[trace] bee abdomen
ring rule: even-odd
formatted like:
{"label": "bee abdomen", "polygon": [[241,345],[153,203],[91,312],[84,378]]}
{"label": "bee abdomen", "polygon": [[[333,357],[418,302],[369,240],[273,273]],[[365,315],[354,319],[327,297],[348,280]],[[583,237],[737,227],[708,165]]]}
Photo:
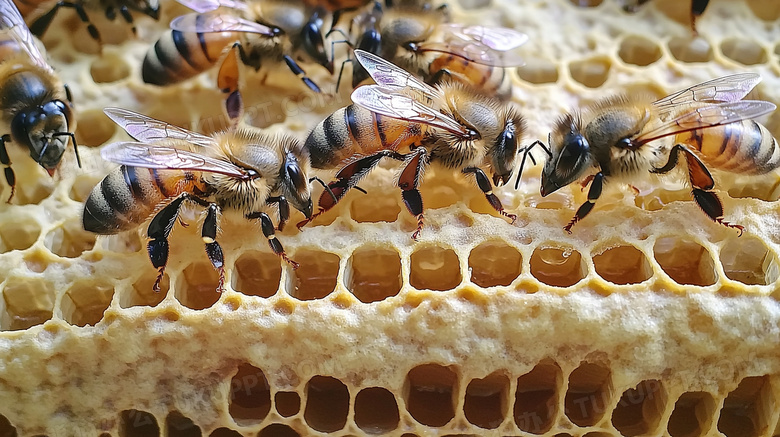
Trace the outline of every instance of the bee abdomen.
{"label": "bee abdomen", "polygon": [[316,126],[306,140],[304,145],[310,153],[312,167],[320,169],[332,168],[338,165],[345,155],[349,156],[354,148],[354,141],[351,137],[350,131],[357,132],[356,122],[354,118],[353,104],[336,111]]}
{"label": "bee abdomen", "polygon": [[177,83],[195,76],[200,73],[209,69],[217,62],[222,51],[232,38],[222,34],[186,33],[172,30],[163,34],[147,52],[142,65],[142,79],[146,83],[162,86]]}
{"label": "bee abdomen", "polygon": [[154,179],[155,171],[143,168],[122,166],[107,175],[92,191],[85,204],[83,219],[84,230],[103,235],[112,234],[131,229],[145,220],[153,210],[156,205],[165,198],[159,188],[153,189],[160,183]]}
{"label": "bee abdomen", "polygon": [[698,148],[704,156],[707,163],[719,169],[735,173],[750,174],[763,174],[774,170],[780,166],[780,151],[777,142],[770,132],[762,125],[752,120],[745,120],[740,122],[700,131],[697,135],[692,136],[694,146]]}

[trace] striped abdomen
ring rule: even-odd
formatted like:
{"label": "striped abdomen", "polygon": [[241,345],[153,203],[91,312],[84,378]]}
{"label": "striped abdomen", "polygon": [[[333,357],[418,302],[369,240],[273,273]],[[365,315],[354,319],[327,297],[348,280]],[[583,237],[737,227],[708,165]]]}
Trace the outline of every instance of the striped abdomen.
{"label": "striped abdomen", "polygon": [[378,115],[362,107],[354,104],[336,111],[315,127],[305,142],[305,147],[310,151],[312,167],[320,169],[328,169],[337,168],[348,159],[356,155],[370,155],[380,150],[398,150],[420,141],[422,137],[422,128],[420,124]]}
{"label": "striped abdomen", "polygon": [[142,70],[142,76],[145,83],[163,86],[177,83],[195,76],[214,66],[221,56],[224,49],[239,39],[239,34],[234,32],[203,33],[185,32],[170,30],[162,35],[147,52],[143,61]]}
{"label": "striped abdomen", "polygon": [[767,173],[780,167],[780,151],[776,140],[764,126],[752,120],[745,120],[734,123],[680,134],[676,138],[676,144],[684,144],[701,152],[702,159],[709,166],[728,172],[754,175]]}
{"label": "striped abdomen", "polygon": [[[511,98],[511,80],[505,68],[475,63],[460,56],[449,54],[444,54],[434,59],[429,65],[429,71],[430,77],[434,79],[444,71],[448,73],[451,78],[465,84],[470,85],[478,89],[484,93],[505,100]],[[447,78],[446,74],[443,78]]]}
{"label": "striped abdomen", "polygon": [[201,193],[205,188],[197,175],[191,171],[171,170],[159,170],[137,167],[129,167],[123,165],[109,173],[92,191],[85,204],[83,223],[85,230],[99,234],[113,234],[134,228],[145,221],[165,199],[173,198],[185,192]]}

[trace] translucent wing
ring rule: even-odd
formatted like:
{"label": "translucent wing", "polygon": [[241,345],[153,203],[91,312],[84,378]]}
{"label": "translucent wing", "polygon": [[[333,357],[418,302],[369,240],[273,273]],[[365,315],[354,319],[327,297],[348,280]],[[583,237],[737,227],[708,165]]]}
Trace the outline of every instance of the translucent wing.
{"label": "translucent wing", "polygon": [[379,87],[394,91],[411,90],[421,93],[426,96],[433,97],[438,95],[438,91],[416,78],[408,72],[402,69],[378,56],[362,50],[355,50],[354,53],[357,59],[375,81]]}
{"label": "translucent wing", "polygon": [[36,45],[34,39],[20,13],[12,0],[0,0],[0,33],[6,33],[13,39],[18,42],[20,46],[29,56],[32,61],[37,65],[49,71],[53,71]]}
{"label": "translucent wing", "polygon": [[248,6],[246,3],[239,0],[176,0],[181,4],[199,13],[203,13],[213,11],[221,7],[225,7],[240,10],[248,10]]}
{"label": "translucent wing", "polygon": [[397,119],[420,123],[446,130],[456,135],[467,137],[471,135],[467,129],[452,118],[419,102],[407,95],[380,88],[377,84],[358,87],[351,95],[353,102],[375,113]]}
{"label": "translucent wing", "polygon": [[199,146],[214,148],[218,144],[210,137],[199,134],[135,112],[119,108],[105,108],[104,113],[127,132],[133,138],[141,142],[150,143],[159,140],[169,138],[183,140]]}
{"label": "translucent wing", "polygon": [[663,115],[677,107],[691,104],[692,103],[709,103],[732,102],[738,101],[745,97],[761,80],[761,76],[755,73],[743,73],[722,77],[698,84],[686,89],[674,93],[655,102],[654,105]]}
{"label": "translucent wing", "polygon": [[766,114],[775,110],[776,106],[770,102],[746,100],[741,100],[733,102],[726,102],[704,106],[690,110],[637,137],[634,141],[634,145],[642,145],[660,138],[674,135],[684,132],[714,127],[758,117]]}
{"label": "translucent wing", "polygon": [[528,42],[529,38],[526,34],[512,29],[501,27],[489,27],[477,25],[473,26],[466,26],[458,24],[447,24],[442,26],[446,31],[448,36],[447,39],[454,38],[479,43],[494,50],[501,51],[505,51],[512,50]]}
{"label": "translucent wing", "polygon": [[152,145],[136,142],[119,142],[106,145],[101,151],[101,156],[106,160],[124,165],[147,168],[160,169],[171,169],[201,171],[217,173],[240,178],[247,176],[245,171],[231,163],[192,152],[170,147]]}
{"label": "translucent wing", "polygon": [[210,33],[221,32],[225,31],[253,33],[271,36],[277,34],[274,30],[267,26],[235,16],[225,12],[212,11],[200,14],[193,13],[180,16],[172,20],[170,24],[171,29],[183,32]]}
{"label": "translucent wing", "polygon": [[450,24],[445,27],[446,31],[442,42],[423,42],[418,44],[418,50],[453,54],[475,63],[494,66],[509,67],[525,65],[523,59],[510,51],[528,42],[528,36],[512,29],[497,27],[473,26],[464,26],[456,24]]}

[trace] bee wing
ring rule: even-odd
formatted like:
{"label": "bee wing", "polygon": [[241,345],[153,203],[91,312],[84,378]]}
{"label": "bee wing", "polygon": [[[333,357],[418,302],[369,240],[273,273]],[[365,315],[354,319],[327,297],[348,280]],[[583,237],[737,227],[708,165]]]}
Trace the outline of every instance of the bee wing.
{"label": "bee wing", "polygon": [[524,44],[528,41],[528,36],[512,29],[499,27],[473,26],[464,26],[456,24],[449,24],[444,27],[445,33],[443,42],[423,42],[418,44],[420,51],[432,51],[451,54],[458,56],[475,63],[493,66],[506,67],[521,66],[525,63],[521,57],[511,51]]}
{"label": "bee wing", "polygon": [[477,25],[471,26],[466,26],[455,23],[443,25],[443,29],[447,32],[448,38],[457,38],[466,41],[479,43],[494,50],[501,51],[507,51],[512,50],[528,42],[529,38],[526,34],[509,28],[499,27],[489,27]]}
{"label": "bee wing", "polygon": [[32,61],[37,65],[49,71],[53,71],[45,59],[35,42],[34,38],[19,11],[12,0],[0,0],[0,32],[6,33],[14,40],[18,42],[20,46],[29,56]]}
{"label": "bee wing", "polygon": [[660,111],[662,115],[671,111],[676,107],[687,105],[698,102],[713,103],[738,101],[745,97],[761,80],[761,76],[755,73],[742,73],[718,78],[698,84],[686,89],[676,92],[653,103],[654,106]]}
{"label": "bee wing", "polygon": [[175,148],[134,142],[118,142],[105,145],[101,151],[101,155],[105,160],[129,166],[158,169],[171,169],[201,171],[217,173],[235,177],[242,178],[246,176],[246,172],[234,164],[193,152]]}
{"label": "bee wing", "polygon": [[376,85],[367,85],[355,89],[351,96],[353,102],[375,113],[397,119],[421,123],[446,130],[456,135],[465,136],[469,135],[468,131],[454,119],[442,113],[419,102],[407,95],[380,88]]}
{"label": "bee wing", "polygon": [[172,20],[169,28],[182,32],[210,33],[229,31],[230,32],[238,32],[253,33],[270,36],[275,35],[274,30],[267,26],[232,15],[226,12],[211,11],[204,13],[191,13],[180,16]]}
{"label": "bee wing", "polygon": [[438,95],[438,91],[422,81],[416,78],[408,72],[387,61],[382,58],[371,53],[359,49],[354,51],[355,56],[361,64],[378,85],[383,88],[394,91],[408,90],[410,89],[421,93],[426,96],[433,97]]}
{"label": "bee wing", "polygon": [[754,118],[764,115],[775,110],[776,106],[770,102],[746,100],[740,100],[733,102],[725,102],[699,107],[686,112],[639,136],[634,140],[634,144],[641,145],[665,137],[685,132],[719,126]]}
{"label": "bee wing", "polygon": [[169,138],[183,140],[203,147],[216,148],[217,144],[213,138],[193,132],[153,118],[129,110],[118,108],[105,108],[104,113],[112,120],[126,131],[130,136],[139,141],[148,143],[159,140]]}
{"label": "bee wing", "polygon": [[177,0],[177,2],[199,13],[203,13],[213,11],[221,7],[225,7],[240,10],[248,10],[248,6],[245,2],[238,0]]}

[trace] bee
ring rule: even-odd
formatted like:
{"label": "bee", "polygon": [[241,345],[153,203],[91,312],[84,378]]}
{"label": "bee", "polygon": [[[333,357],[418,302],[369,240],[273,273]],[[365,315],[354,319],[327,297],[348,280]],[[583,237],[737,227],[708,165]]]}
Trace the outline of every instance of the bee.
{"label": "bee", "polygon": [[[709,0],[691,0],[690,14],[691,28],[694,35],[698,35],[698,32],[696,28],[696,21],[705,11],[709,3]],[[629,0],[623,5],[623,9],[628,12],[636,12],[636,10],[650,0]]]}
{"label": "bee", "polygon": [[234,128],[207,137],[131,111],[108,107],[104,112],[138,142],[114,142],[101,149],[102,158],[122,165],[110,173],[92,191],[85,204],[82,225],[86,231],[102,235],[110,235],[135,228],[153,215],[148,227],[148,255],[158,274],[153,288],[157,292],[167,263],[169,249],[168,238],[184,202],[207,209],[201,231],[208,259],[219,272],[219,289],[224,283],[223,251],[217,241],[218,217],[222,212],[238,214],[249,220],[259,220],[262,231],[274,253],[297,269],[298,264],[288,258],[282,245],[276,237],[274,223],[264,210],[270,205],[277,205],[279,214],[278,231],[283,228],[290,215],[290,204],[309,218],[312,212],[312,203],[307,177],[309,169],[309,155],[299,142],[286,136],[272,137],[255,128]]}
{"label": "bee", "polygon": [[75,122],[69,91],[45,60],[18,10],[11,0],[0,0],[0,109],[5,133],[0,136],[0,164],[5,166],[4,175],[11,188],[9,204],[15,193],[16,181],[7,150],[7,143],[12,142],[28,147],[31,157],[52,176],[59,164],[70,139],[73,143],[77,159],[80,165],[74,132]]}
{"label": "bee", "polygon": [[[319,199],[319,211],[310,218],[298,224],[299,228],[332,207],[385,157],[404,162],[396,180],[406,207],[419,223],[411,238],[417,239],[423,227],[423,202],[418,188],[426,168],[432,164],[473,177],[476,183],[492,207],[514,223],[516,216],[505,211],[493,188],[507,182],[511,176],[520,139],[525,129],[524,120],[514,108],[462,84],[449,82],[433,87],[419,80],[409,73],[375,55],[356,49],[355,55],[377,84],[358,87],[352,94],[353,105],[337,110],[312,130],[304,145],[310,154],[313,167],[319,169],[340,169]],[[482,167],[486,167],[492,176],[492,184]]]}
{"label": "bee", "polygon": [[[714,181],[707,167],[738,174],[761,175],[780,167],[780,151],[776,140],[765,127],[751,119],[773,111],[776,105],[765,101],[741,100],[762,80],[758,74],[744,73],[714,79],[677,92],[652,103],[640,96],[628,95],[609,98],[588,107],[578,114],[569,114],[558,120],[549,138],[550,158],[543,169],[541,181],[541,195],[546,196],[579,179],[592,167],[598,171],[584,180],[583,188],[590,184],[587,199],[564,229],[571,234],[571,227],[588,214],[601,194],[603,184],[609,179],[629,181],[648,173],[663,174],[673,170],[683,156],[694,201],[709,218],[718,223],[738,230],[741,236],[744,227],[724,221],[722,202],[713,191]],[[667,137],[674,137],[674,146],[657,141]]]}

